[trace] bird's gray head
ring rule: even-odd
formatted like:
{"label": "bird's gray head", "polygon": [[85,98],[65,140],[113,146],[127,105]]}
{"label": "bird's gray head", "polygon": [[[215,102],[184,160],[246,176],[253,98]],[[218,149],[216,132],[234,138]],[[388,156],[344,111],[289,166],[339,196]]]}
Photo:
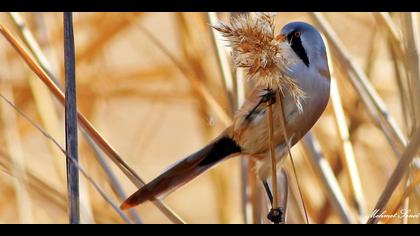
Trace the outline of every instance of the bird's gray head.
{"label": "bird's gray head", "polygon": [[318,30],[311,25],[307,23],[301,22],[291,22],[283,27],[280,33],[283,38],[287,40],[294,52],[306,66],[308,68],[314,67],[320,70],[328,69],[328,65],[325,46],[322,38]]}

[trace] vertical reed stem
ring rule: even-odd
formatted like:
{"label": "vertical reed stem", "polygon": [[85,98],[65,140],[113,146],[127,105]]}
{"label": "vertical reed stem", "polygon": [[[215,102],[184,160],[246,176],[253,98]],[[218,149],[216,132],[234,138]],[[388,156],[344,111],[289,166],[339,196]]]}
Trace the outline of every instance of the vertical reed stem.
{"label": "vertical reed stem", "polygon": [[[80,212],[79,189],[79,175],[77,167],[78,159],[78,148],[77,125],[77,102],[76,95],[75,72],[75,55],[74,40],[72,18],[72,12],[65,12],[63,17],[64,21],[64,45],[65,67],[65,123],[66,145],[66,155],[67,177],[68,200],[69,218],[69,222],[72,224],[76,224],[80,223]],[[70,160],[73,158],[74,163]]]}
{"label": "vertical reed stem", "polygon": [[302,193],[298,178],[297,177],[297,173],[294,161],[291,152],[291,148],[288,137],[286,131],[286,125],[282,102],[281,97],[279,92],[276,92],[276,97],[278,101],[280,113],[280,120],[281,128],[285,143],[287,144],[287,148],[289,157],[291,162],[295,178],[299,193],[301,200],[302,205],[304,212],[305,219],[307,224],[309,224],[309,220],[306,208],[305,202],[304,202]]}
{"label": "vertical reed stem", "polygon": [[380,197],[376,204],[374,209],[367,223],[370,224],[374,224],[378,222],[380,218],[379,216],[383,212],[391,197],[404,175],[406,174],[410,164],[418,151],[420,146],[420,128],[413,135],[411,140],[405,149],[399,160],[399,161],[387,183],[387,184]]}
{"label": "vertical reed stem", "polygon": [[[272,209],[274,209],[273,214],[283,214],[283,208],[281,212],[277,212],[280,207],[279,203],[279,199],[277,179],[277,163],[275,155],[275,149],[273,139],[274,139],[273,134],[274,129],[273,124],[273,114],[271,101],[267,101],[267,116],[269,128],[269,151],[271,160],[272,176],[272,190],[273,194]],[[281,122],[282,128],[284,132],[285,142],[288,143],[287,139],[287,135],[285,133],[285,126],[282,108],[280,96],[276,93],[275,95],[281,111]],[[284,223],[284,216],[281,216],[281,222],[277,221],[274,221],[275,224]],[[276,217],[278,215],[273,215]],[[305,212],[306,215],[306,209]]]}
{"label": "vertical reed stem", "polygon": [[277,170],[274,146],[273,139],[273,119],[272,104],[269,103],[271,102],[267,102],[267,117],[269,129],[269,151],[271,160],[272,176],[272,183],[273,199],[272,208],[274,209],[278,209],[278,204],[277,175]]}

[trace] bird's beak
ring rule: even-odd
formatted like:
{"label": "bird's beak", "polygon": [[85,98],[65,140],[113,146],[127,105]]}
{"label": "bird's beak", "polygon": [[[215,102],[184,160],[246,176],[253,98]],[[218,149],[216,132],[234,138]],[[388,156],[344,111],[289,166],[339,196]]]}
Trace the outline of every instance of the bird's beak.
{"label": "bird's beak", "polygon": [[276,36],[275,39],[280,42],[282,42],[286,41],[287,38],[286,35],[282,34],[280,34]]}

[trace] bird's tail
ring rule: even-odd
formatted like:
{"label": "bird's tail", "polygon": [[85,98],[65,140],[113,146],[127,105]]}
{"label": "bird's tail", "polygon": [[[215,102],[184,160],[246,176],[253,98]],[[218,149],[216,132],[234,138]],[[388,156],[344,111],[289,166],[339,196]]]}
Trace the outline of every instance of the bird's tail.
{"label": "bird's tail", "polygon": [[234,140],[229,137],[225,131],[219,137],[203,148],[195,153],[176,163],[171,167],[156,178],[144,186],[124,201],[120,207],[122,209],[127,209],[159,196],[164,193],[174,190],[196,177],[225,158],[241,151],[240,147],[236,144]]}

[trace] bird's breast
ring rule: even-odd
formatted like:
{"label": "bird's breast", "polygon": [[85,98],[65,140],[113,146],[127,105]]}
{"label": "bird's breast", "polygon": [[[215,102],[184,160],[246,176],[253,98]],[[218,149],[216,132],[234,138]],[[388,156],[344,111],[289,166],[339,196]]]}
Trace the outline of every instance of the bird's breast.
{"label": "bird's breast", "polygon": [[[284,112],[286,133],[289,138],[292,137],[291,144],[293,145],[305,135],[312,127],[316,122],[324,110],[328,102],[329,94],[329,81],[322,78],[308,78],[305,80],[298,81],[300,88],[305,92],[305,98],[302,104],[302,111],[299,110],[291,96],[285,91],[285,96],[281,96],[281,100]],[[239,145],[244,152],[253,156],[259,156],[263,157],[268,150],[268,125],[266,104],[261,104],[259,109],[253,110],[258,103],[260,97],[257,95],[262,93],[263,88],[257,88],[258,92],[254,91],[250,96],[242,107],[241,111],[236,116],[233,127],[233,138]],[[286,143],[283,137],[283,128],[281,124],[281,108],[280,104],[277,100],[272,106],[273,112],[273,140],[276,146]]]}

